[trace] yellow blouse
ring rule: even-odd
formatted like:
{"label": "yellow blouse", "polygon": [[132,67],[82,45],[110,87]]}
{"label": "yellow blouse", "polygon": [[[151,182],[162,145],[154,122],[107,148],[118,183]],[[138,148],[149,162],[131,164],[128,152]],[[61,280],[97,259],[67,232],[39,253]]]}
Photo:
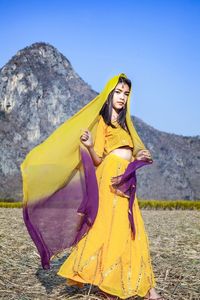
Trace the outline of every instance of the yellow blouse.
{"label": "yellow blouse", "polygon": [[106,155],[113,150],[122,146],[126,146],[127,145],[133,148],[133,142],[129,133],[120,126],[117,122],[113,122],[113,124],[118,127],[117,128],[113,128],[105,123],[103,118],[100,114],[99,120],[97,126],[96,134],[94,142],[94,150],[99,157],[102,157]]}

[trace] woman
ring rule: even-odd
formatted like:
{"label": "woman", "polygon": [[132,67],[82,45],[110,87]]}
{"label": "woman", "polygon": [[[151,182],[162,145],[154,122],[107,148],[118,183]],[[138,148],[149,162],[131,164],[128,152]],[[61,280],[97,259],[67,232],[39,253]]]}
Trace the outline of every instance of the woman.
{"label": "woman", "polygon": [[[99,113],[99,119],[94,144],[93,142],[92,135],[89,130],[85,130],[80,138],[82,144],[87,148],[96,167],[96,174],[98,182],[99,192],[99,207],[97,216],[93,225],[85,237],[81,239],[59,270],[58,275],[66,277],[68,285],[77,285],[81,286],[80,282],[85,283],[89,282],[98,286],[101,290],[125,299],[134,295],[145,296],[145,299],[162,299],[155,290],[155,281],[149,254],[148,242],[141,214],[139,208],[137,198],[135,198],[133,211],[137,235],[134,241],[132,238],[129,223],[127,216],[128,204],[127,198],[116,194],[111,185],[113,181],[112,177],[123,173],[130,162],[134,160],[132,155],[133,149],[133,143],[126,124],[127,102],[131,87],[131,81],[124,77],[119,77],[118,83],[114,89],[110,93]],[[140,150],[135,157],[138,160],[150,160],[151,156],[149,150]]]}
{"label": "woman", "polygon": [[[133,125],[130,114],[130,105],[131,83],[124,73],[120,73],[109,80],[100,94],[60,126],[44,141],[29,152],[20,167],[23,181],[23,218],[28,231],[40,255],[43,269],[50,269],[50,262],[58,253],[70,249],[70,254],[58,272],[58,275],[65,277],[69,285],[82,285],[86,283],[97,285],[101,290],[124,299],[135,295],[144,296],[148,299],[161,299],[155,290],[155,280],[150,260],[148,240],[135,192],[136,188],[135,170],[140,167],[151,162],[151,156],[138,135]],[[84,131],[80,134],[81,127],[89,129]]]}

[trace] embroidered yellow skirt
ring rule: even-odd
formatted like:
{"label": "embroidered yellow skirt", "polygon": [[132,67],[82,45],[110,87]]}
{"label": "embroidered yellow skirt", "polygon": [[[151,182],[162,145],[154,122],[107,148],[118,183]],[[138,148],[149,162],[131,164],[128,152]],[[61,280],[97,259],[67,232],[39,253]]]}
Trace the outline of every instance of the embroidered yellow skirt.
{"label": "embroidered yellow skirt", "polygon": [[136,231],[136,237],[134,241],[131,236],[131,230],[128,217],[128,198],[117,195],[110,187],[112,176],[116,176],[124,172],[129,162],[113,153],[110,153],[96,169],[96,173],[99,189],[99,206],[97,216],[93,225],[85,236],[75,245],[67,258],[60,268],[57,274],[66,278],[69,285],[77,285],[81,283],[90,283],[97,286],[102,290],[110,294],[115,295],[123,299],[136,295],[143,297],[151,287],[155,287],[155,279],[151,262],[148,239],[143,220],[138,204],[137,195],[135,198],[133,209],[133,213]]}

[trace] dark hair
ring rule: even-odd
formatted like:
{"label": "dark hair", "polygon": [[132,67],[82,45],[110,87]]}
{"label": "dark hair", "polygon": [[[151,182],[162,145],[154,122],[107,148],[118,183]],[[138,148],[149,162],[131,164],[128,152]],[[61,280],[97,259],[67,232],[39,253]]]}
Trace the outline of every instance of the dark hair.
{"label": "dark hair", "polygon": [[[110,127],[116,128],[116,126],[112,124],[111,119],[112,114],[113,96],[115,91],[115,87],[109,94],[99,113],[100,116],[101,114],[106,124],[112,126]],[[126,126],[128,130],[128,127],[126,123],[127,101],[125,107],[120,110],[117,120],[119,124],[122,128],[126,130]],[[131,88],[131,80],[127,79],[129,78],[121,77],[120,75],[118,82],[116,86],[120,83],[124,83],[128,85],[130,90]]]}

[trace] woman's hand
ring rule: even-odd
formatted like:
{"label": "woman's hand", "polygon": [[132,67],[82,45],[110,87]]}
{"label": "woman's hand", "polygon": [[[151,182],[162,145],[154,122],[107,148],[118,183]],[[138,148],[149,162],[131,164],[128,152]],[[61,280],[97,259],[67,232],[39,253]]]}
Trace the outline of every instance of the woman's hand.
{"label": "woman's hand", "polygon": [[146,150],[139,150],[136,155],[135,158],[138,160],[152,160],[151,154],[150,154],[149,150],[145,149]]}
{"label": "woman's hand", "polygon": [[88,130],[84,130],[82,135],[80,137],[81,143],[88,148],[91,147],[95,146],[93,144],[93,142],[92,135],[90,131]]}

